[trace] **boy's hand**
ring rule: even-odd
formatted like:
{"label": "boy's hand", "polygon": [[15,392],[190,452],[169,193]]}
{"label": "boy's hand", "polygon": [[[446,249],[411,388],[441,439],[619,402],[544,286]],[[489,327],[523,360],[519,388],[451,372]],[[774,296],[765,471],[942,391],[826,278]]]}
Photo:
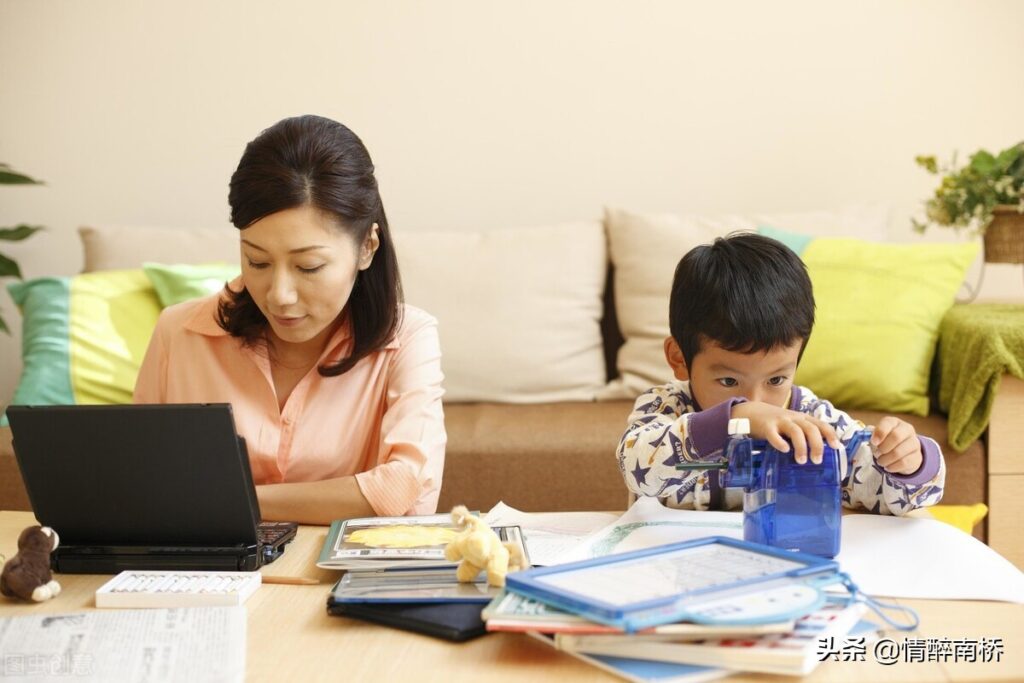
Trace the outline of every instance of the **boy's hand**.
{"label": "boy's hand", "polygon": [[732,418],[745,418],[749,420],[753,437],[766,440],[780,452],[789,452],[789,444],[786,439],[792,443],[795,461],[799,464],[806,464],[809,454],[812,462],[819,465],[822,461],[824,444],[826,440],[831,447],[838,448],[840,444],[839,438],[831,425],[808,414],[790,410],[762,402],[749,401],[733,405],[731,412]]}
{"label": "boy's hand", "polygon": [[881,419],[875,428],[870,443],[876,449],[875,460],[886,472],[904,475],[912,474],[920,468],[923,458],[920,442],[912,425],[890,415]]}

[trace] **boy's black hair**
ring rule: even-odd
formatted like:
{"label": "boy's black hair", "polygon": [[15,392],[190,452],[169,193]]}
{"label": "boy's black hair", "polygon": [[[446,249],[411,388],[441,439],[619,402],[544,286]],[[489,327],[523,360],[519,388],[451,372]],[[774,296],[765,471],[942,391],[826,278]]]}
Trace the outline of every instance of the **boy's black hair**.
{"label": "boy's black hair", "polygon": [[769,350],[801,340],[801,355],[813,328],[815,307],[811,282],[801,259],[781,242],[755,233],[744,232],[731,234],[690,250],[677,265],[672,286],[669,315],[671,333],[690,369],[704,339],[712,340],[726,350],[746,353]]}

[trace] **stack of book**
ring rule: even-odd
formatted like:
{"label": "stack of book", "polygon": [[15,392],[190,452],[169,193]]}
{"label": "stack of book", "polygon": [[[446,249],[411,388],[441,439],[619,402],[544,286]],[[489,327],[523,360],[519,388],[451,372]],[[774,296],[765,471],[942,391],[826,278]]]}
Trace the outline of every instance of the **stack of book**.
{"label": "stack of book", "polygon": [[[317,563],[320,568],[345,570],[328,597],[328,612],[333,615],[352,617],[453,640],[466,640],[486,633],[481,616],[481,609],[501,592],[487,584],[485,573],[481,573],[473,583],[460,583],[456,577],[456,564],[445,559],[445,547],[461,530],[453,524],[449,514],[419,516],[359,518],[335,521],[330,528]],[[519,526],[493,527],[501,540],[517,544],[525,559],[528,555]]]}
{"label": "stack of book", "polygon": [[880,628],[861,619],[865,606],[844,595],[827,596],[820,590],[838,575],[836,562],[729,539],[707,538],[509,575],[507,589],[483,610],[487,630],[523,632],[598,667],[632,681],[701,681],[718,679],[738,671],[799,675],[810,673],[845,637],[875,638]]}

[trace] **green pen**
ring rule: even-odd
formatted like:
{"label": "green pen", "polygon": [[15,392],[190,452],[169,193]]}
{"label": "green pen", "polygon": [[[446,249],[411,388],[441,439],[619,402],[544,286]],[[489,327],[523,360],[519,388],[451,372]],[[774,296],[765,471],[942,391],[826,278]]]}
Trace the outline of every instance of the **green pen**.
{"label": "green pen", "polygon": [[715,470],[728,469],[729,465],[727,461],[721,461],[723,462],[703,463],[688,463],[680,464],[675,466],[675,470]]}

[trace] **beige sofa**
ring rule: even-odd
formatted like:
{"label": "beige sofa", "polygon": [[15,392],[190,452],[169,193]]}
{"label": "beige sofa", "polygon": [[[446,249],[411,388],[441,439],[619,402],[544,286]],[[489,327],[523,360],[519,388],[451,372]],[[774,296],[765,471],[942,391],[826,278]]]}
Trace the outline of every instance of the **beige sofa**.
{"label": "beige sofa", "polygon": [[[395,233],[407,299],[439,317],[447,380],[446,423],[449,437],[440,509],[459,503],[485,510],[500,500],[524,510],[622,510],[628,498],[613,454],[644,373],[663,373],[658,360],[637,351],[643,340],[649,348],[663,333],[660,328],[647,330],[645,342],[636,331],[648,323],[636,319],[637,310],[648,304],[652,311],[668,306],[663,281],[653,283],[646,303],[625,306],[614,290],[624,282],[616,273],[637,267],[620,251],[633,237],[613,224],[638,217],[610,212],[604,221],[480,233]],[[1022,565],[1019,498],[1010,492],[1024,490],[1016,418],[1024,406],[1024,383],[1007,383],[997,402],[988,447],[980,441],[956,454],[946,441],[946,420],[941,416],[902,416],[942,445],[948,468],[944,504],[989,503],[989,525],[979,525],[973,533]],[[85,270],[131,267],[149,259],[192,263],[237,257],[236,232],[135,230],[84,232]],[[31,509],[11,449],[9,428],[0,428],[0,509]],[[728,230],[755,227],[759,217],[730,218],[679,225],[662,216],[639,225],[645,235],[658,223],[699,242]],[[871,237],[877,216],[833,214],[830,224],[840,231]],[[766,218],[774,225],[818,226],[825,221],[819,213]],[[852,409],[853,416],[872,424],[883,413]]]}

